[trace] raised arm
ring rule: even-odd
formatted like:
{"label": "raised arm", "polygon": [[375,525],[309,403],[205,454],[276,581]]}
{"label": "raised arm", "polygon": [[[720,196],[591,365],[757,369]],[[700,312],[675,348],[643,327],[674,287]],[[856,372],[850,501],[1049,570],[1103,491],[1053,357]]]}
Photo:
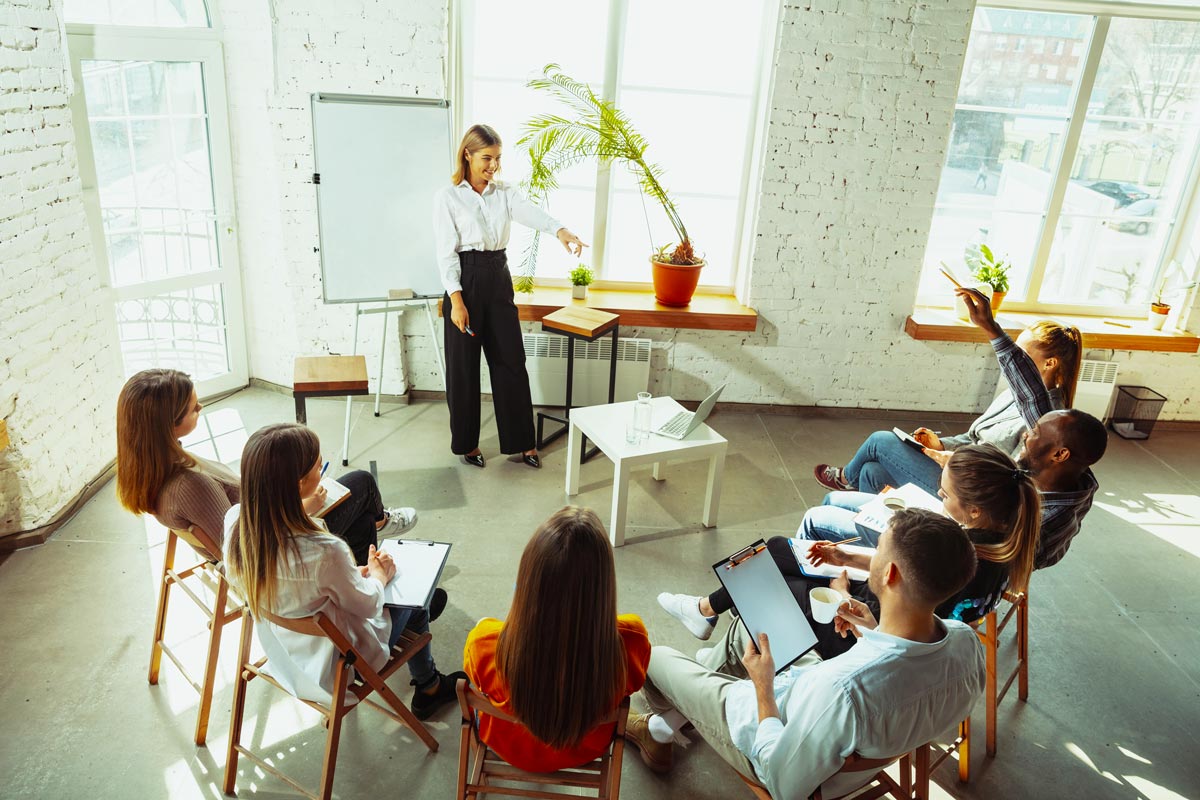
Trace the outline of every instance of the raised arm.
{"label": "raised arm", "polygon": [[1055,409],[1053,400],[1032,358],[1020,348],[996,322],[987,298],[976,290],[959,288],[956,293],[966,304],[972,322],[988,336],[1004,376],[1013,393],[1016,405],[1027,427],[1032,428],[1043,415]]}
{"label": "raised arm", "polygon": [[507,196],[509,209],[513,220],[525,226],[556,237],[559,230],[565,227],[562,223],[542,209],[529,201],[517,187],[508,185],[505,189]]}

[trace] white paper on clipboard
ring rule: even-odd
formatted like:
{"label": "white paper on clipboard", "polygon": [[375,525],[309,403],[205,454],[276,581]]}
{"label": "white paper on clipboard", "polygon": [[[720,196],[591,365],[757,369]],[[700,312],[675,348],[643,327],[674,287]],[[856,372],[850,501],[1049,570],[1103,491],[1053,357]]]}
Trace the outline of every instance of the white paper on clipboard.
{"label": "white paper on clipboard", "polygon": [[425,607],[433,593],[447,560],[451,544],[418,540],[384,540],[378,548],[393,557],[396,567],[396,576],[385,586],[384,605],[411,608]]}
{"label": "white paper on clipboard", "polygon": [[727,589],[743,623],[755,642],[764,631],[768,636],[777,674],[811,649],[817,644],[817,637],[764,542],[760,541],[713,567],[719,581]]}

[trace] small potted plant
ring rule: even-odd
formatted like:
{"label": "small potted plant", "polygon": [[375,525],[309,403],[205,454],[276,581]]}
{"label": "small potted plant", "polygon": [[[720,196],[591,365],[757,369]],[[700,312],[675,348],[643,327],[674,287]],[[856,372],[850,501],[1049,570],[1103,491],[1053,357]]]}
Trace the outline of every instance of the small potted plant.
{"label": "small potted plant", "polygon": [[1168,289],[1168,284],[1170,280],[1179,269],[1177,262],[1172,260],[1164,271],[1155,291],[1148,311],[1148,323],[1153,330],[1162,330],[1171,309],[1171,305],[1165,302],[1165,298],[1178,291],[1184,291],[1200,285],[1200,282],[1192,281]]}
{"label": "small potted plant", "polygon": [[998,312],[1009,288],[1009,282],[1008,273],[1011,267],[1011,263],[996,259],[992,251],[986,244],[980,243],[978,247],[978,258],[968,258],[968,263],[974,265],[973,276],[977,281],[990,285],[993,291],[991,303],[993,312]]}
{"label": "small potted plant", "polygon": [[576,268],[571,271],[569,275],[572,285],[572,298],[583,300],[587,298],[587,288],[594,280],[594,274],[592,270],[581,262]]}

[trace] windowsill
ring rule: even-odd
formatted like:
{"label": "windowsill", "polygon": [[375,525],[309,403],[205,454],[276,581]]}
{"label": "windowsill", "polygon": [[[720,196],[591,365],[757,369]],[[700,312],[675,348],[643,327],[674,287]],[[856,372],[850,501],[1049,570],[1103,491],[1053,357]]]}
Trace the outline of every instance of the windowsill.
{"label": "windowsill", "polygon": [[[1122,319],[1112,320],[1130,326],[1126,328],[1106,322],[1107,317],[1020,312],[1006,312],[1002,310],[997,316],[997,320],[1007,333],[1014,336],[1036,321],[1048,318],[1078,327],[1082,334],[1084,348],[1124,350],[1193,353],[1200,351],[1200,336],[1185,332],[1151,330],[1144,319]],[[985,335],[973,325],[958,319],[952,309],[918,306],[906,320],[905,332],[916,340],[982,343],[988,342]]]}
{"label": "windowsill", "polygon": [[536,286],[532,294],[516,292],[515,301],[522,321],[540,321],[544,316],[565,306],[578,305],[618,314],[620,326],[627,327],[695,329],[751,332],[756,330],[758,317],[754,310],[740,304],[732,294],[696,294],[689,306],[681,308],[664,306],[655,300],[652,290],[610,289],[589,289],[586,301],[573,299],[571,295],[571,287]]}

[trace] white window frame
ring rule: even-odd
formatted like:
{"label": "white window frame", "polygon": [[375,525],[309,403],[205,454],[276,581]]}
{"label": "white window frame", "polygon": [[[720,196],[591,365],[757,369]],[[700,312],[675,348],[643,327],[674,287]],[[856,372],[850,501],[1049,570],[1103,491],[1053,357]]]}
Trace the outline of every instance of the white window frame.
{"label": "white window frame", "polygon": [[[758,50],[757,76],[750,98],[749,124],[752,135],[748,136],[738,199],[738,224],[734,232],[734,263],[728,284],[701,284],[696,291],[702,294],[734,294],[744,303],[749,293],[758,209],[758,196],[767,136],[770,91],[774,68],[774,52],[783,4],[767,2],[763,11]],[[455,136],[460,135],[467,121],[463,117],[463,109],[469,106],[473,56],[464,43],[472,40],[473,4],[489,0],[450,0],[450,47],[448,83]],[[608,3],[608,21],[605,48],[605,69],[601,97],[619,103],[623,41],[619,33],[623,30],[631,0],[602,0]],[[610,180],[610,166],[597,164],[592,251],[593,262],[603,276],[605,241],[609,220],[613,190]],[[592,284],[595,289],[645,290],[651,281],[610,281],[600,277]],[[570,281],[559,278],[545,278],[538,276],[538,286],[569,286]],[[505,83],[524,85],[524,79],[505,79]],[[674,192],[673,196],[689,196],[693,194]]]}
{"label": "white window frame", "polygon": [[[1104,46],[1112,20],[1118,18],[1157,19],[1200,23],[1200,8],[1095,0],[998,0],[993,2],[980,3],[980,7],[1093,16],[1095,21],[1090,38],[1085,43],[1082,73],[1075,87],[1066,121],[1068,125],[1050,193],[1042,212],[1041,223],[1024,300],[1006,299],[1004,305],[1006,311],[1094,316],[1145,317],[1145,304],[1105,305],[1038,301],[1073,165]],[[1182,259],[1185,249],[1183,234],[1189,219],[1200,214],[1200,145],[1187,165],[1179,208],[1175,216],[1164,218],[1160,223],[1171,227],[1165,238],[1154,277],[1150,285],[1154,285],[1171,259]],[[918,298],[918,305],[936,305],[925,298]],[[1017,114],[1011,109],[990,109]],[[945,306],[944,300],[935,304]]]}
{"label": "white window frame", "polygon": [[[225,342],[230,371],[216,378],[197,382],[197,393],[206,398],[248,386],[248,364],[236,228],[233,176],[224,75],[224,63],[216,8],[208,4],[209,27],[138,27],[70,23],[66,27],[74,84],[71,103],[85,207],[101,286],[107,301],[112,303],[216,284],[220,284],[225,324]],[[112,286],[91,136],[80,66],[83,60],[105,60],[190,61],[202,64],[220,269],[116,287]]]}

